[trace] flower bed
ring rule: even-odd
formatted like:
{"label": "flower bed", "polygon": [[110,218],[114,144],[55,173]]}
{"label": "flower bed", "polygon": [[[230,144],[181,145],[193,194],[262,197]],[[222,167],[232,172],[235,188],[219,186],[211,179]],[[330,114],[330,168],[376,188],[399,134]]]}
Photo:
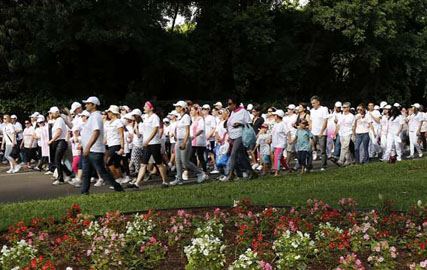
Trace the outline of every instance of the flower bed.
{"label": "flower bed", "polygon": [[252,207],[247,199],[237,202],[233,208],[150,212],[145,214],[123,215],[119,212],[107,213],[105,217],[99,218],[83,214],[78,205],[74,205],[59,222],[49,218],[35,218],[28,224],[20,222],[9,227],[8,231],[0,236],[0,242],[3,246],[0,253],[0,270],[25,269],[162,269],[228,269],[233,270],[248,269],[259,270],[282,269],[334,269],[338,270],[389,269],[427,269],[427,204],[418,204],[405,214],[392,212],[387,210],[365,212],[355,211],[356,203],[351,199],[342,199],[339,209],[331,208],[321,201],[309,200],[305,206],[297,209],[284,209]]}

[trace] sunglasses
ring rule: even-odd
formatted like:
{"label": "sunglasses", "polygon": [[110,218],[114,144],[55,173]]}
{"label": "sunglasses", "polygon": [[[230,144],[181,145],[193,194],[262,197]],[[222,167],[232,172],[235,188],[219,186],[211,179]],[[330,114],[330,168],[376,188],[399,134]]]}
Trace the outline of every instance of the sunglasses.
{"label": "sunglasses", "polygon": [[274,111],[270,110],[269,109],[268,113],[272,113]]}
{"label": "sunglasses", "polygon": [[228,105],[233,105],[233,103],[228,103]]}

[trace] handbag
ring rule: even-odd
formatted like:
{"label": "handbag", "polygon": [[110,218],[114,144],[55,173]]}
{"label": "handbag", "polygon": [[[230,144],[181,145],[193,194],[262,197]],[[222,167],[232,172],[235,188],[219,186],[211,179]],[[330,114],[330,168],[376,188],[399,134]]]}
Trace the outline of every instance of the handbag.
{"label": "handbag", "polygon": [[242,138],[242,142],[245,148],[250,148],[254,146],[256,142],[256,135],[254,130],[249,124],[245,124],[243,128]]}

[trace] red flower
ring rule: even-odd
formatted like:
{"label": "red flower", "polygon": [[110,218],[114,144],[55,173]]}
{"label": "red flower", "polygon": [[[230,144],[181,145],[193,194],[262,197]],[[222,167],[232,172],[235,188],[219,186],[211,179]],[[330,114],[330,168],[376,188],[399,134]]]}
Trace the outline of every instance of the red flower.
{"label": "red flower", "polygon": [[423,250],[426,248],[424,243],[422,241],[420,244],[420,248]]}
{"label": "red flower", "polygon": [[37,260],[36,259],[32,259],[31,262],[31,268],[36,268],[37,266]]}

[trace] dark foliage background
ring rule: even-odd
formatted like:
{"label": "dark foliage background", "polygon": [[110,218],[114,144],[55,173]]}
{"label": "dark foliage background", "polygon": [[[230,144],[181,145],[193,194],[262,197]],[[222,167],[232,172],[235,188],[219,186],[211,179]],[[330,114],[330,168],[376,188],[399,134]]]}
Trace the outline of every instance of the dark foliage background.
{"label": "dark foliage background", "polygon": [[[266,105],[272,104],[281,105],[308,99],[313,94],[319,95],[329,104],[337,99],[356,103],[369,100],[407,103],[416,101],[426,103],[427,88],[427,1],[413,0],[317,0],[299,8],[293,1],[263,0],[218,0],[212,1],[162,0],[0,0],[0,111],[26,113],[36,110],[44,110],[53,104],[69,105],[72,100],[94,94],[100,96],[105,104],[126,104],[139,107],[145,99],[158,100],[161,105],[180,98],[214,101],[222,100],[233,91],[241,94],[245,100]],[[175,17],[179,13],[188,17],[188,23],[182,26],[167,26],[165,16]]]}

